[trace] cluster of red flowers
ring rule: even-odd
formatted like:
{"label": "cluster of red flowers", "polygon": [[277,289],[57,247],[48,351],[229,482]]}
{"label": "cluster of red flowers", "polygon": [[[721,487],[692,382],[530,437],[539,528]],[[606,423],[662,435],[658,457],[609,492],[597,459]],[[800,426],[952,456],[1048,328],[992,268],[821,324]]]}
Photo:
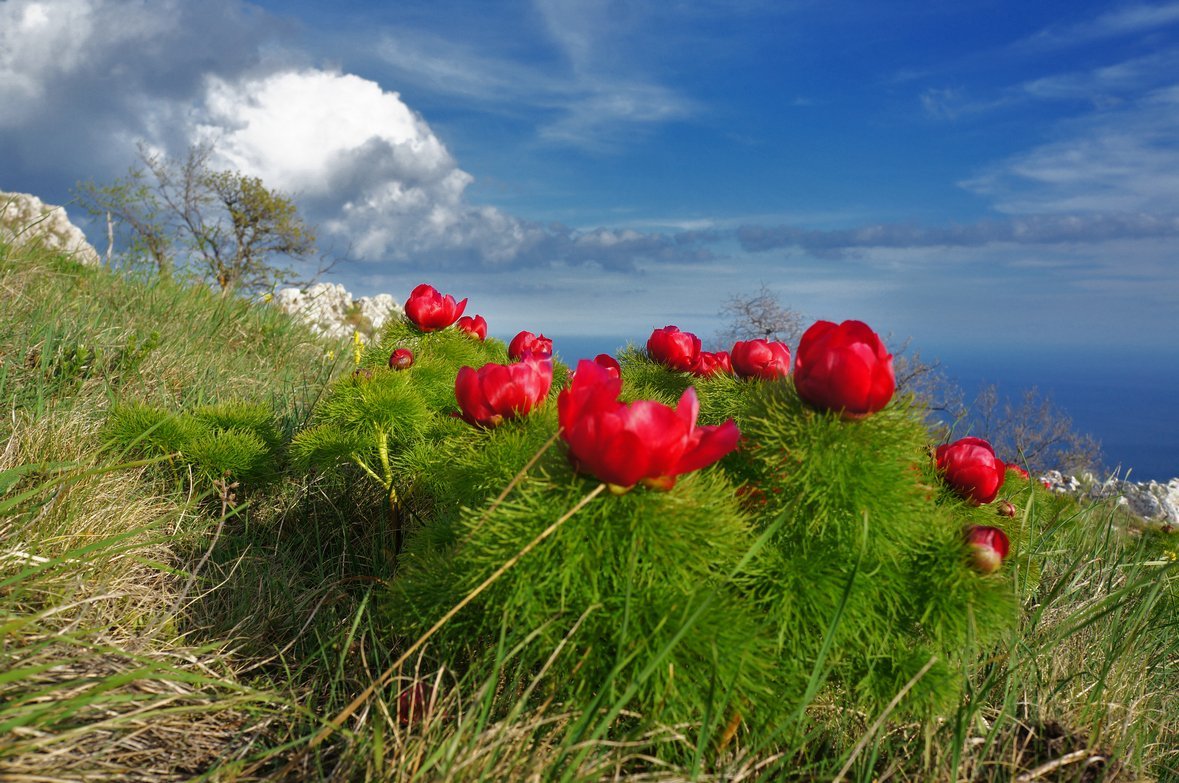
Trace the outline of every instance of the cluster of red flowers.
{"label": "cluster of red flowers", "polygon": [[[593,360],[580,360],[569,385],[557,399],[561,435],[577,470],[595,476],[619,493],[640,484],[659,489],[672,488],[678,476],[714,463],[737,447],[740,432],[731,420],[717,426],[697,426],[699,405],[694,389],[689,387],[674,408],[652,400],[620,402],[621,368],[615,358],[602,353]],[[877,334],[863,322],[850,320],[838,324],[819,320],[802,335],[793,364],[793,381],[799,397],[814,408],[834,412],[849,420],[861,419],[885,408],[896,389],[892,357]],[[507,346],[511,364],[488,363],[481,368],[461,367],[454,384],[461,418],[476,426],[490,427],[527,414],[546,400],[552,384],[552,340],[523,330]],[[769,382],[791,374],[791,352],[786,344],[760,339],[736,342],[730,351],[705,352],[698,336],[672,325],[654,330],[646,343],[648,357],[672,370],[707,377],[723,374]],[[948,486],[975,506],[994,501],[1009,469],[1027,478],[1025,470],[998,460],[990,444],[979,438],[965,438],[936,448],[936,465]],[[481,341],[487,337],[487,323],[481,315],[461,317],[466,305],[424,283],[415,288],[405,306],[406,317],[423,333],[453,326]],[[998,569],[1009,550],[1009,540],[1001,528],[975,525],[966,532],[976,569],[988,574]],[[413,364],[413,355],[400,348],[390,358],[390,367],[403,370]],[[1007,501],[998,505],[1000,513],[1011,517],[1015,508]]]}
{"label": "cluster of red flowers", "polygon": [[[850,320],[837,325],[827,321],[817,321],[802,335],[794,365],[794,382],[800,397],[816,408],[837,412],[847,419],[863,418],[884,408],[896,391],[892,358],[878,335],[862,322]],[[653,332],[647,343],[648,357],[674,370],[704,376],[726,373],[749,379],[771,380],[788,376],[791,368],[790,350],[785,344],[761,339],[736,342],[730,351],[702,352],[700,338],[670,325]]]}

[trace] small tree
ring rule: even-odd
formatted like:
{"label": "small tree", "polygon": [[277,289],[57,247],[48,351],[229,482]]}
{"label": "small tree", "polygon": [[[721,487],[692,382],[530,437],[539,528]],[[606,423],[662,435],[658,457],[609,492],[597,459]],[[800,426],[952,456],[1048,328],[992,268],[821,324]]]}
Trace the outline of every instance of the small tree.
{"label": "small tree", "polygon": [[803,331],[803,317],[801,313],[782,304],[775,293],[763,282],[757,292],[750,294],[734,295],[725,302],[720,311],[721,316],[727,320],[716,338],[721,347],[727,348],[739,340],[763,339],[796,345]]}
{"label": "small tree", "polygon": [[[119,226],[127,251],[123,256],[125,265],[133,268],[146,266],[165,278],[171,275],[174,265],[174,248],[175,230],[156,192],[147,180],[147,170],[137,166],[131,169],[126,177],[104,186],[99,186],[92,182],[79,183],[77,190],[79,201],[91,215],[106,219],[112,247],[114,243],[115,226]],[[109,263],[111,251],[108,247],[107,258]]]}
{"label": "small tree", "polygon": [[145,263],[161,274],[169,274],[174,266],[183,266],[217,285],[222,292],[264,290],[299,279],[297,273],[280,259],[296,263],[317,259],[321,262],[312,278],[327,269],[317,252],[315,231],[301,217],[289,196],[266,187],[260,179],[234,171],[216,171],[211,165],[212,145],[203,144],[191,146],[183,159],[166,158],[139,145],[140,162],[123,178],[103,187],[90,182],[79,184],[80,200],[91,213],[120,224],[130,234],[127,238],[132,263]]}
{"label": "small tree", "polygon": [[1000,397],[998,387],[993,384],[983,389],[976,398],[967,421],[973,433],[988,440],[1004,460],[1027,465],[1034,473],[1054,468],[1069,473],[1100,470],[1103,462],[1101,445],[1093,436],[1075,431],[1071,418],[1054,404],[1050,396],[1042,395],[1036,387],[1025,389],[1017,400]]}

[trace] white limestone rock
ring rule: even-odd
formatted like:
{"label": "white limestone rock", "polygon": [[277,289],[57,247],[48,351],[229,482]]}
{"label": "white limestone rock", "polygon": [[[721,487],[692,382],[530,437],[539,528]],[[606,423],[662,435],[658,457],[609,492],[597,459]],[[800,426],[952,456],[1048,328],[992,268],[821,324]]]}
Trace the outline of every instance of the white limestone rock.
{"label": "white limestone rock", "polygon": [[1066,494],[1075,494],[1080,490],[1081,486],[1080,481],[1074,476],[1065,476],[1060,471],[1054,470],[1049,470],[1043,474],[1040,478],[1050,490],[1059,493]]}
{"label": "white limestone rock", "polygon": [[373,334],[377,334],[389,317],[401,317],[403,313],[401,305],[388,294],[380,294],[373,297],[362,297],[355,300],[342,285],[334,283],[316,283],[306,289],[286,288],[277,291],[272,300],[274,305],[306,322],[318,333],[331,338],[348,338],[359,330],[363,339],[368,339],[367,327],[371,325]]}
{"label": "white limestone rock", "polygon": [[1160,503],[1166,515],[1169,524],[1175,527],[1179,527],[1179,478],[1173,478],[1167,484],[1163,486],[1160,495]]}
{"label": "white limestone rock", "polygon": [[355,300],[355,304],[359,306],[360,314],[371,322],[375,332],[379,332],[387,321],[391,318],[404,318],[404,307],[390,294],[384,293],[369,297],[361,297]]}
{"label": "white limestone rock", "polygon": [[15,247],[37,243],[47,249],[72,255],[78,262],[89,265],[98,265],[101,261],[99,254],[87,240],[83,232],[70,221],[64,207],[44,204],[38,197],[28,194],[4,192],[0,191],[0,240]]}
{"label": "white limestone rock", "polygon": [[1156,481],[1138,482],[1111,478],[1103,482],[1097,482],[1087,474],[1084,482],[1073,476],[1062,475],[1059,471],[1047,471],[1041,478],[1050,489],[1059,493],[1080,496],[1090,500],[1112,499],[1116,504],[1139,518],[1152,527],[1179,527],[1179,478],[1175,478],[1164,484]]}

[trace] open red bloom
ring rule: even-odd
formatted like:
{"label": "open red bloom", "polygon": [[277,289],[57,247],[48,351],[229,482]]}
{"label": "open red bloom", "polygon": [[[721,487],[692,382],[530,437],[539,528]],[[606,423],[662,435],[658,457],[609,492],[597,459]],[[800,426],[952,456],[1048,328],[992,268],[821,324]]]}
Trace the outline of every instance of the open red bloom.
{"label": "open red bloom", "polygon": [[674,370],[681,371],[690,371],[695,363],[701,351],[701,341],[697,336],[689,332],[681,332],[677,326],[670,325],[654,330],[647,343],[647,353],[652,360],[661,363]]}
{"label": "open red bloom", "polygon": [[466,316],[459,318],[456,325],[461,331],[482,341],[486,339],[487,331],[487,321],[480,315],[475,315],[474,317]]}
{"label": "open red bloom", "polygon": [[478,426],[496,426],[504,421],[525,415],[545,399],[550,389],[552,380],[552,362],[550,358],[526,355],[522,361],[507,365],[488,363],[478,370],[465,366],[459,369],[455,384],[456,398],[464,420]]}
{"label": "open red bloom", "polygon": [[976,437],[966,437],[952,443],[938,446],[936,453],[936,463],[946,482],[959,495],[977,505],[988,503],[994,500],[1005,479],[1006,467],[995,455],[992,447],[987,441]]}
{"label": "open red bloom", "polygon": [[748,341],[739,341],[734,344],[731,353],[732,362],[735,373],[742,378],[757,378],[765,380],[771,380],[789,375],[791,357],[788,345],[778,342],[771,342],[761,338]]}
{"label": "open red bloom", "polygon": [[462,314],[467,302],[465,298],[460,302],[456,302],[453,296],[440,294],[435,288],[427,284],[421,284],[414,288],[404,307],[406,316],[420,331],[427,332],[441,330],[453,324]]}
{"label": "open red bloom", "polygon": [[535,335],[531,332],[526,330],[518,333],[510,342],[508,348],[508,356],[515,360],[520,360],[527,352],[539,357],[551,357],[553,352],[552,340],[541,335]]}
{"label": "open red bloom", "polygon": [[711,377],[718,374],[733,374],[733,367],[731,358],[729,353],[724,351],[714,352],[701,351],[691,369],[693,374],[703,377]]}
{"label": "open red bloom", "polygon": [[699,404],[693,388],[687,388],[675,409],[655,401],[642,400],[627,404],[617,400],[622,380],[611,376],[608,369],[588,360],[581,360],[571,383],[558,397],[558,413],[563,438],[569,446],[571,458],[577,470],[593,475],[617,491],[624,491],[638,483],[660,489],[670,489],[681,474],[710,465],[737,447],[740,434],[732,420],[717,426],[696,426]]}
{"label": "open red bloom", "polygon": [[975,569],[985,574],[992,573],[1000,568],[1003,560],[1008,556],[1010,546],[1008,537],[1000,528],[988,526],[971,526],[967,532],[967,537],[971,550],[972,563]]}
{"label": "open red bloom", "polygon": [[1026,481],[1030,481],[1030,476],[1027,470],[1015,463],[1005,463],[1006,470],[1014,472],[1021,478]]}
{"label": "open red bloom", "polygon": [[847,419],[862,418],[885,407],[896,390],[892,359],[878,335],[862,322],[849,320],[837,325],[828,321],[818,321],[805,332],[800,341],[795,361],[794,380],[799,396],[806,402],[818,408],[839,412]]}

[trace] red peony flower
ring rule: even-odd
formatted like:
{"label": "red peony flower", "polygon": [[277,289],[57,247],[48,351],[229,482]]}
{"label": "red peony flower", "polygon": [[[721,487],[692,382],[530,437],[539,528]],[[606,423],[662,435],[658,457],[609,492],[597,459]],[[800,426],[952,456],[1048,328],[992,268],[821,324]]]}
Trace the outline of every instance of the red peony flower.
{"label": "red peony flower", "polygon": [[550,389],[552,380],[552,362],[550,358],[529,355],[519,362],[508,365],[489,363],[478,370],[465,366],[459,369],[455,383],[455,392],[463,420],[477,426],[496,426],[504,421],[525,415],[545,399]]}
{"label": "red peony flower", "polygon": [[786,344],[778,342],[771,342],[761,339],[746,341],[739,341],[734,344],[731,353],[732,362],[735,373],[742,378],[756,378],[767,380],[788,376],[790,369],[790,351]]}
{"label": "red peony flower", "polygon": [[431,696],[423,682],[419,681],[401,691],[398,696],[397,713],[398,722],[403,728],[424,721],[431,704]]}
{"label": "red peony flower", "polygon": [[999,569],[1003,561],[1009,553],[1009,540],[1006,534],[999,528],[987,526],[971,526],[967,532],[967,537],[971,550],[971,558],[974,568],[984,574],[989,574]]}
{"label": "red peony flower", "polygon": [[542,335],[536,335],[526,330],[518,333],[511,341],[508,347],[508,356],[514,360],[520,360],[527,352],[539,357],[552,357],[553,347],[551,339],[546,338]]}
{"label": "red peony flower", "polygon": [[647,353],[652,360],[661,363],[674,370],[687,372],[691,370],[701,350],[701,340],[692,333],[680,331],[676,326],[669,325],[661,329],[654,330],[647,343]]}
{"label": "red peony flower", "polygon": [[487,331],[487,322],[480,314],[473,317],[469,316],[464,316],[458,319],[456,326],[465,333],[474,337],[482,341],[486,339]]}
{"label": "red peony flower", "polygon": [[1006,470],[1016,473],[1020,478],[1026,481],[1030,481],[1030,476],[1027,470],[1026,470],[1020,465],[1013,463],[1005,463]]}
{"label": "red peony flower", "polygon": [[407,369],[413,365],[415,357],[409,349],[402,348],[398,348],[391,353],[389,360],[389,368],[396,370],[402,370]]}
{"label": "red peony flower", "polygon": [[794,380],[799,396],[807,403],[818,408],[839,412],[847,419],[858,419],[880,410],[889,402],[895,390],[895,382],[892,359],[878,335],[862,322],[850,320],[837,325],[827,321],[817,321],[801,337],[795,361]]}
{"label": "red peony flower", "polygon": [[596,356],[593,361],[598,365],[606,369],[612,378],[621,379],[621,367],[619,363],[612,355],[602,353]]}
{"label": "red peony flower", "polygon": [[737,447],[740,434],[732,420],[718,426],[696,426],[699,404],[693,388],[687,389],[674,409],[655,401],[642,400],[627,404],[617,401],[622,381],[611,376],[608,369],[588,360],[581,360],[571,383],[558,397],[558,415],[564,440],[568,443],[571,458],[578,471],[588,473],[609,484],[614,491],[624,491],[641,482],[656,489],[671,489],[678,475],[710,465]]}
{"label": "red peony flower", "polygon": [[406,316],[420,331],[427,332],[441,330],[453,324],[462,314],[467,302],[465,298],[460,302],[456,302],[453,296],[440,294],[436,289],[427,284],[421,284],[414,288],[404,307]]}
{"label": "red peony flower", "polygon": [[977,505],[993,501],[1004,481],[1006,472],[1004,463],[995,456],[993,449],[987,441],[974,437],[966,437],[953,443],[940,445],[936,451],[937,466],[947,484],[962,497]]}
{"label": "red peony flower", "polygon": [[692,366],[691,370],[693,374],[703,377],[711,377],[721,373],[733,374],[733,367],[731,358],[729,353],[724,351],[714,352],[701,351]]}

